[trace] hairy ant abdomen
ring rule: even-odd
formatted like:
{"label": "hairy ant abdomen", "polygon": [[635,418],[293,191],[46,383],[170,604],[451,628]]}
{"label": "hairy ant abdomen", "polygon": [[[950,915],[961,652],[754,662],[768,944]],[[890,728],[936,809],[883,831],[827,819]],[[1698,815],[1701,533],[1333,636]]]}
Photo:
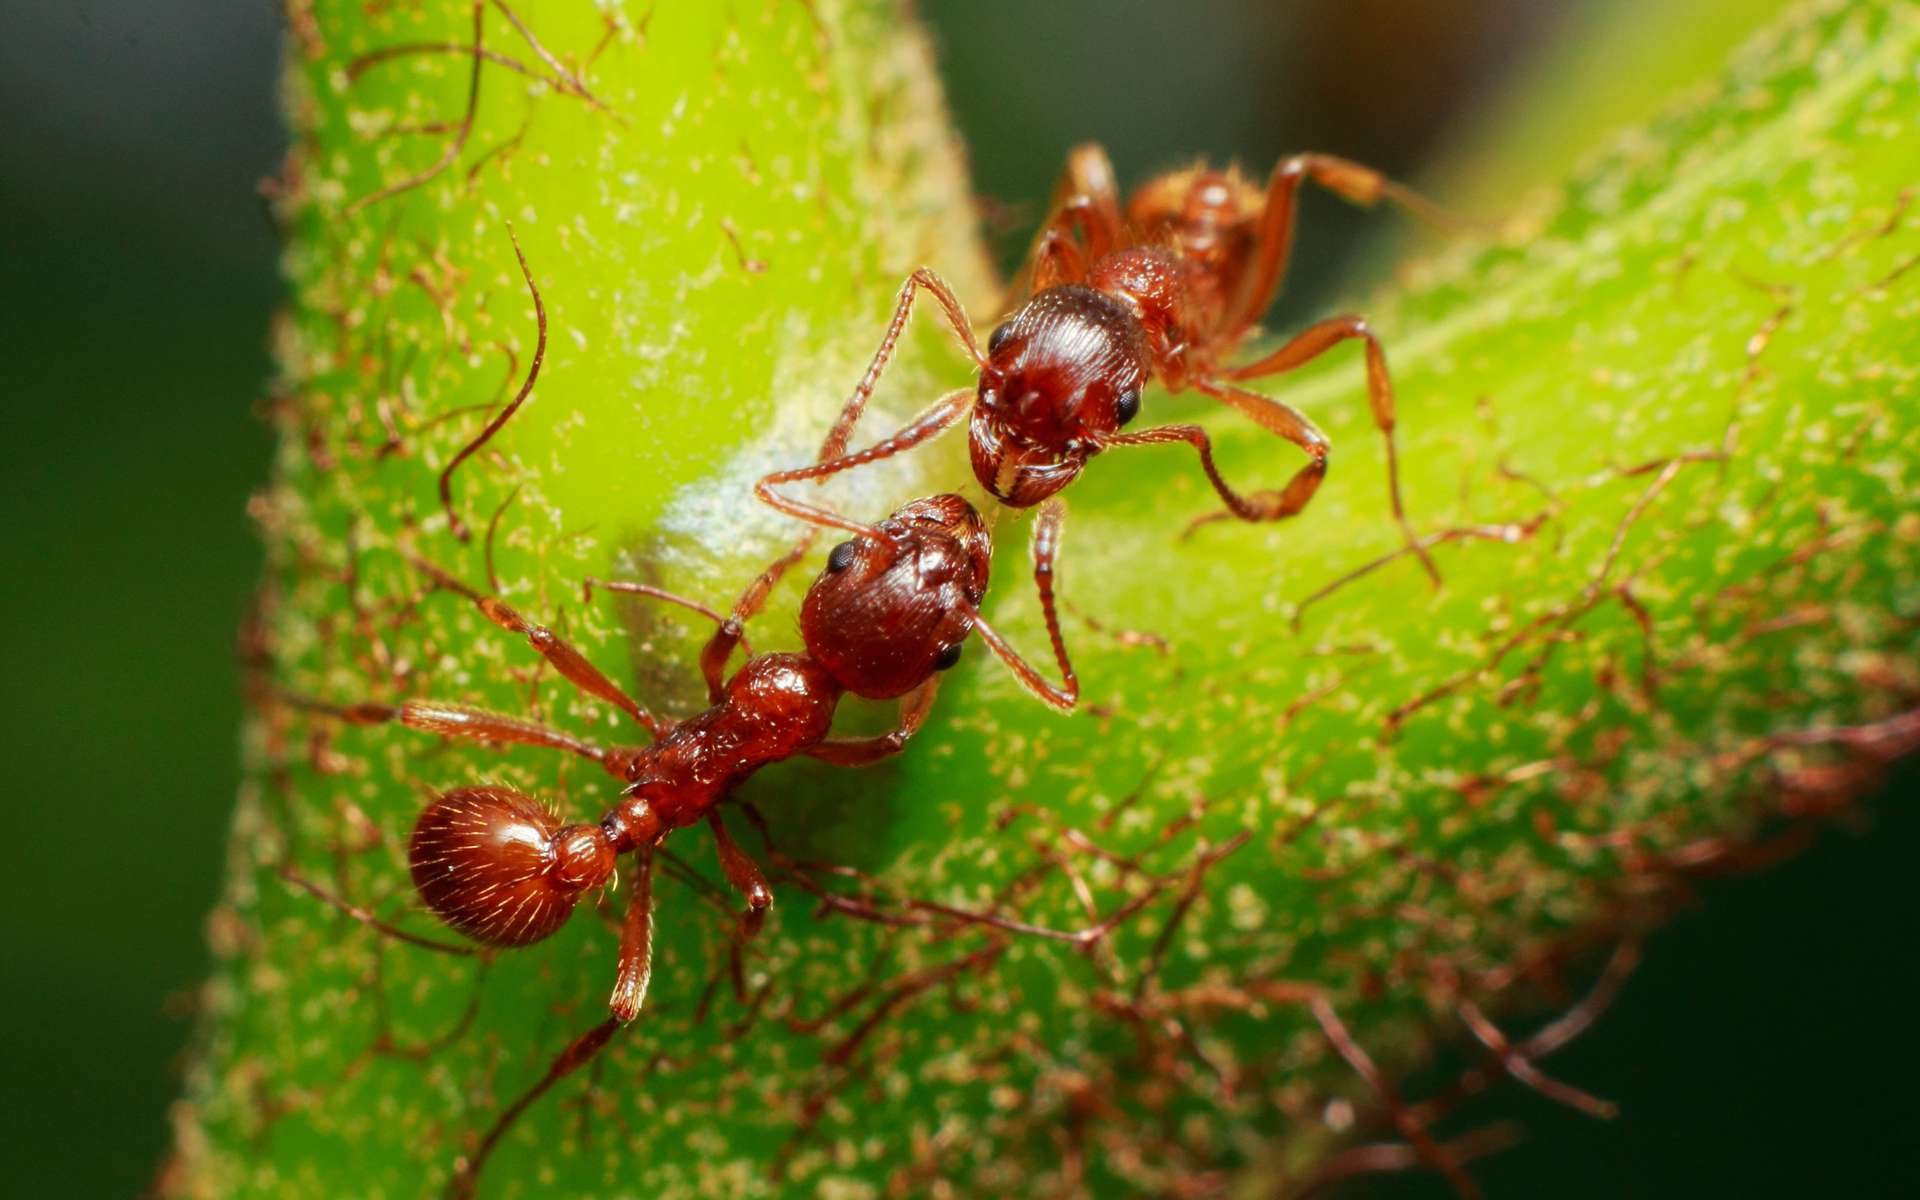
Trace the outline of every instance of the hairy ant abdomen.
{"label": "hairy ant abdomen", "polygon": [[423,811],[413,830],[409,852],[411,872],[421,898],[447,924],[479,942],[499,946],[527,945],[549,936],[565,922],[580,894],[606,882],[613,872],[614,850],[605,834],[594,826],[563,826],[536,800],[518,791],[498,786],[463,788],[444,793]]}

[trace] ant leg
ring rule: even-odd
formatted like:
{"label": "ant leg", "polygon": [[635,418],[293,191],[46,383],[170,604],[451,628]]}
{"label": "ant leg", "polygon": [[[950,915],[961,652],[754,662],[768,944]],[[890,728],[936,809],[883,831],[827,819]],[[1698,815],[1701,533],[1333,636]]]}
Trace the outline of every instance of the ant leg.
{"label": "ant leg", "polygon": [[[1205,380],[1195,380],[1195,389],[1229,404],[1271,432],[1286,439],[1308,453],[1310,461],[1301,467],[1282,490],[1252,492],[1246,499],[1260,511],[1259,520],[1279,520],[1298,514],[1316,493],[1326,473],[1330,444],[1309,418],[1283,402],[1230,385],[1218,385]],[[1217,510],[1193,519],[1183,536],[1189,536],[1196,527],[1237,514]]]}
{"label": "ant leg", "polygon": [[547,627],[528,621],[508,605],[494,597],[475,595],[473,599],[480,612],[503,629],[526,636],[530,645],[580,691],[613,704],[658,738],[673,724],[656,717],[630,697],[579,652]]}
{"label": "ant leg", "polygon": [[1006,307],[1014,307],[1021,299],[1057,284],[1077,282],[1084,277],[1087,262],[1101,258],[1118,244],[1123,228],[1118,187],[1113,167],[1103,148],[1096,143],[1083,143],[1069,152],[1068,161],[1052,193],[1048,215],[1029,250],[1023,275],[1016,279]]}
{"label": "ant leg", "polygon": [[1330,155],[1299,154],[1279,162],[1269,180],[1266,200],[1255,236],[1255,260],[1243,288],[1220,322],[1219,335],[1222,341],[1235,339],[1256,321],[1272,303],[1289,260],[1296,226],[1298,190],[1309,179],[1353,204],[1369,208],[1384,198],[1431,224],[1446,227],[1460,224],[1430,201],[1372,168]]}
{"label": "ant leg", "polygon": [[1064,712],[1071,712],[1078,700],[1079,684],[1065,646],[1054,598],[1053,579],[1065,509],[1064,501],[1057,498],[1043,506],[1035,522],[1031,540],[1035,579],[1050,640],[1062,678],[1062,685],[1057,688],[1047,681],[1028,663],[976,612],[974,616],[975,627],[991,649],[1013,672],[1017,680],[1038,698]]}
{"label": "ant leg", "polygon": [[524,1111],[562,1079],[593,1060],[620,1028],[621,1022],[612,1017],[593,1027],[570,1043],[553,1061],[545,1075],[503,1111],[483,1137],[471,1159],[458,1163],[445,1194],[454,1200],[463,1200],[472,1196],[480,1174],[497,1143]]}
{"label": "ant leg", "polygon": [[938,689],[939,676],[932,676],[901,698],[899,721],[894,729],[885,734],[866,738],[829,739],[802,752],[808,756],[837,766],[856,767],[869,765],[901,753],[907,742],[920,728],[929,712]]}
{"label": "ant leg", "polygon": [[[755,485],[755,496],[778,511],[816,526],[840,529],[858,536],[879,537],[876,530],[828,510],[799,502],[773,491],[774,485],[821,479],[911,450],[956,424],[971,408],[975,390],[969,386],[948,393],[891,436],[859,452],[839,456],[808,467],[772,473],[761,478]],[[797,555],[790,555],[775,565],[783,571]],[[814,532],[809,529],[805,540],[810,540]]]}
{"label": "ant leg", "polygon": [[539,723],[456,703],[427,699],[411,699],[397,706],[368,703],[340,706],[293,698],[290,702],[355,725],[368,726],[392,722],[440,736],[488,742],[530,745],[572,753],[596,763],[618,778],[625,778],[625,768],[632,754],[619,750],[608,750]]}
{"label": "ant leg", "polygon": [[746,647],[751,656],[744,630],[745,624],[761,611],[770,592],[788,570],[802,558],[810,547],[815,527],[810,525],[790,549],[761,572],[748,586],[736,601],[728,617],[720,621],[717,629],[701,651],[699,665],[708,689],[710,703],[718,703],[723,693],[726,666],[736,646]]}
{"label": "ant leg", "polygon": [[1234,515],[1248,521],[1262,520],[1264,510],[1257,504],[1233,490],[1218,472],[1212,457],[1210,439],[1204,430],[1196,425],[1170,425],[1133,433],[1111,436],[1105,440],[1104,446],[1144,446],[1184,441],[1194,446],[1199,455],[1202,467],[1213,487]]}
{"label": "ant leg", "polygon": [[653,846],[644,844],[635,851],[636,865],[627,915],[623,927],[616,983],[609,1001],[610,1017],[581,1035],[555,1058],[545,1075],[509,1106],[484,1135],[472,1159],[458,1167],[447,1191],[450,1197],[470,1197],[481,1170],[500,1139],[525,1110],[563,1078],[591,1062],[621,1027],[636,1017],[643,1003],[651,973],[652,928],[651,905]]}
{"label": "ant leg", "polygon": [[817,461],[824,462],[844,455],[852,432],[880,378],[895,352],[911,312],[916,292],[923,288],[932,294],[940,306],[947,321],[978,368],[985,365],[986,360],[975,339],[969,317],[946,281],[930,269],[920,268],[901,286],[891,321],[865,372],[821,446]]}
{"label": "ant leg", "polygon": [[652,890],[653,848],[650,843],[636,848],[632,891],[623,927],[615,987],[610,995],[609,1008],[613,1019],[621,1025],[632,1021],[638,1014],[644,1002],[651,976],[652,932]]}
{"label": "ant leg", "polygon": [[526,636],[530,645],[580,691],[613,704],[647,729],[656,739],[673,726],[673,722],[657,718],[629,696],[595,667],[580,653],[547,627],[528,621],[503,601],[476,591],[429,560],[409,555],[409,561],[438,585],[472,601],[484,616],[505,630]]}
{"label": "ant leg", "polygon": [[718,809],[709,811],[708,818],[715,840],[716,850],[723,873],[728,881],[746,899],[747,909],[742,915],[739,930],[739,939],[743,941],[757,934],[763,922],[765,912],[773,903],[772,892],[760,868],[738,845],[727,830]]}
{"label": "ant leg", "polygon": [[596,762],[618,775],[607,751],[563,732],[530,721],[459,704],[430,700],[408,700],[393,711],[395,720],[407,727],[443,736],[538,746],[572,753]]}
{"label": "ant leg", "polygon": [[1340,342],[1353,339],[1364,339],[1368,395],[1372,417],[1386,444],[1389,493],[1393,516],[1436,587],[1441,583],[1439,572],[1406,518],[1399,485],[1393,390],[1382,345],[1364,318],[1350,315],[1316,322],[1265,357],[1224,372],[1229,380],[1247,380],[1291,371],[1321,356]]}
{"label": "ant leg", "polygon": [[718,628],[700,652],[699,665],[708,689],[710,703],[718,703],[723,693],[726,667],[736,646],[743,646],[751,656],[744,630],[745,624],[760,612],[773,588],[790,568],[806,554],[814,535],[815,527],[811,525],[788,551],[763,570],[748,586],[736,601],[728,617],[719,621]]}
{"label": "ant leg", "polygon": [[1113,166],[1103,147],[1095,142],[1079,144],[1069,152],[1067,164],[1053,194],[1051,214],[1043,230],[1063,230],[1076,227],[1084,239],[1087,259],[1095,260],[1109,253],[1119,242],[1123,228],[1118,186]]}
{"label": "ant leg", "polygon": [[1062,695],[1069,709],[1078,700],[1078,681],[1065,646],[1054,593],[1054,577],[1066,507],[1065,499],[1055,498],[1043,505],[1036,518],[1030,540],[1030,553],[1036,586],[1048,635],[1063,681]]}
{"label": "ant leg", "polygon": [[[978,370],[987,361],[976,341],[968,315],[948,283],[936,273],[924,267],[913,272],[900,289],[891,320],[869,364],[820,447],[814,463],[820,467],[837,460],[841,465],[834,470],[816,473],[778,472],[763,478],[756,484],[756,496],[773,507],[817,526],[843,528],[857,534],[873,532],[824,510],[786,500],[769,491],[769,484],[810,479],[817,480],[919,444],[917,440],[867,459],[845,455],[852,432],[897,347],[910,315],[917,292],[924,289],[936,299],[945,318]],[[767,591],[808,552],[818,530],[809,526],[790,551],[767,569]],[[895,440],[915,427],[911,423]]]}
{"label": "ant leg", "polygon": [[1080,247],[1065,233],[1057,229],[1043,230],[1031,254],[1031,276],[1022,290],[1030,295],[1063,284],[1080,282],[1086,274],[1087,259]]}

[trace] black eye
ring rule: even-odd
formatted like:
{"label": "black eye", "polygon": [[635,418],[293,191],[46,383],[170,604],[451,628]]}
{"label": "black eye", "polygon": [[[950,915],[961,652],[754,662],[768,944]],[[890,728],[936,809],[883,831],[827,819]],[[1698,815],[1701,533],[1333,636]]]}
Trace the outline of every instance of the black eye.
{"label": "black eye", "polygon": [[941,651],[934,661],[934,669],[944,671],[954,666],[960,661],[963,647],[961,643],[954,643]]}
{"label": "black eye", "polygon": [[1126,426],[1138,413],[1141,405],[1142,393],[1138,387],[1120,395],[1116,402],[1117,425]]}
{"label": "black eye", "polygon": [[827,572],[836,573],[844,570],[851,565],[854,559],[856,550],[855,543],[850,540],[836,545],[831,551],[828,557],[826,566]]}
{"label": "black eye", "polygon": [[1012,330],[1012,321],[1002,323],[990,333],[987,349],[990,355],[997,353],[1005,342]]}

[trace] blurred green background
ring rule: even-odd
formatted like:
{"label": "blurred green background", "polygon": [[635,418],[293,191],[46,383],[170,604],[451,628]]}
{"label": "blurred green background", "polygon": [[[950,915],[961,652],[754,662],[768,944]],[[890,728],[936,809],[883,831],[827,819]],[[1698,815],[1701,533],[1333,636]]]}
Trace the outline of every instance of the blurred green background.
{"label": "blurred green background", "polygon": [[[0,45],[0,358],[7,381],[0,617],[12,632],[4,758],[14,798],[15,862],[0,878],[7,954],[0,958],[0,1032],[9,1121],[0,1164],[10,1194],[134,1195],[153,1178],[207,954],[201,923],[216,894],[237,767],[238,688],[232,645],[259,562],[245,503],[265,474],[270,443],[253,410],[266,389],[268,324],[278,296],[275,239],[256,185],[278,165],[276,6],[193,0],[72,0],[11,19]],[[1779,0],[1354,0],[1126,2],[1116,0],[929,0],[924,4],[992,233],[1016,254],[1071,142],[1105,141],[1127,181],[1202,154],[1262,169],[1290,149],[1332,150],[1418,179],[1448,155],[1481,161],[1474,205],[1492,205],[1526,175],[1484,153],[1486,128],[1503,127],[1549,177],[1600,128],[1634,111],[1642,96],[1698,74]],[[1491,1196],[1912,1194],[1920,1185],[1910,1102],[1896,1093],[1920,1065],[1909,1009],[1920,992],[1920,919],[1900,885],[1920,831],[1920,772],[1906,770],[1872,810],[1873,838],[1831,834],[1805,856],[1762,877],[1723,882],[1654,945],[1622,1000],[1594,1032],[1550,1062],[1551,1071],[1623,1104],[1611,1126],[1572,1116],[1512,1087],[1469,1111],[1469,1120],[1519,1118],[1528,1141],[1476,1167]],[[1325,306],[1363,272],[1362,240],[1395,224],[1314,197],[1278,323]],[[1432,1179],[1372,1183],[1355,1194],[1444,1195]],[[1554,79],[1558,95],[1517,105],[1502,96]]]}

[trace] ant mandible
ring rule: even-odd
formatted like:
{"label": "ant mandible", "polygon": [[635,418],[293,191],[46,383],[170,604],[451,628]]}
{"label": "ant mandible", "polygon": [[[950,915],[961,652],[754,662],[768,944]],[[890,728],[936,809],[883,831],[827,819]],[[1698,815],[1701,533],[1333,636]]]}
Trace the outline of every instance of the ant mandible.
{"label": "ant mandible", "polygon": [[[950,493],[912,501],[872,528],[835,547],[800,608],[804,652],[754,654],[728,679],[724,666],[780,573],[771,567],[747,589],[700,656],[711,708],[676,722],[650,713],[557,634],[417,559],[438,584],[467,597],[492,622],[526,639],[573,687],[622,709],[655,739],[643,747],[602,747],[530,720],[434,699],[322,708],[357,725],[396,723],[443,736],[557,749],[591,760],[626,785],[621,798],[596,824],[563,824],[532,796],[503,786],[462,787],[443,793],[423,810],[411,836],[408,861],[419,896],[444,922],[480,944],[522,947],[550,936],[563,924],[582,895],[611,881],[619,856],[633,854],[636,865],[607,1019],[581,1035],[556,1057],[544,1076],[501,1113],[449,1190],[466,1195],[498,1140],[524,1110],[563,1077],[585,1065],[642,1007],[651,972],[653,850],[669,833],[705,818],[713,833],[723,874],[746,899],[743,935],[755,931],[773,896],[762,871],[728,834],[716,807],[756,770],[770,763],[801,755],[841,766],[864,766],[897,754],[925,720],[942,672],[957,663],[965,639],[974,631],[1031,687],[1045,687],[1035,671],[979,616],[992,554],[991,534],[970,502]],[[829,735],[838,702],[844,694],[901,702],[896,728],[879,736],[840,739]],[[706,607],[643,584],[588,582],[587,586],[656,596],[716,617]]]}
{"label": "ant mandible", "polygon": [[[1046,502],[1032,545],[1044,619],[1066,687],[1036,691],[1063,711],[1077,702],[1078,684],[1064,647],[1052,591],[1065,489],[1093,456],[1108,448],[1180,442],[1191,444],[1227,510],[1197,519],[1277,520],[1298,514],[1313,497],[1326,473],[1330,443],[1309,418],[1284,402],[1242,388],[1239,383],[1296,370],[1348,339],[1364,342],[1369,408],[1386,444],[1389,499],[1394,518],[1436,586],[1440,575],[1405,517],[1398,480],[1393,391],[1381,343],[1364,318],[1350,315],[1321,320],[1252,363],[1227,363],[1276,295],[1293,242],[1298,190],[1307,179],[1358,205],[1388,200],[1435,221],[1445,219],[1422,198],[1369,167],[1326,155],[1296,155],[1278,164],[1264,191],[1236,171],[1196,167],[1160,176],[1137,190],[1123,209],[1110,162],[1100,146],[1076,147],[1027,260],[1025,301],[991,333],[983,354],[962,305],[942,277],[923,267],[905,281],[879,347],[811,466],[768,474],[755,485],[759,500],[813,525],[863,533],[867,528],[837,513],[780,494],[778,485],[825,478],[914,448],[970,415],[970,458],[980,484],[1009,507],[1025,508]],[[896,348],[917,293],[931,293],[978,369],[977,386],[950,392],[894,434],[857,453],[846,453],[851,432]],[[1281,490],[1238,493],[1218,474],[1207,432],[1189,423],[1121,433],[1139,412],[1144,385],[1155,376],[1170,392],[1192,388],[1227,404],[1305,451],[1309,460]],[[816,532],[810,527],[790,559],[802,554]]]}

